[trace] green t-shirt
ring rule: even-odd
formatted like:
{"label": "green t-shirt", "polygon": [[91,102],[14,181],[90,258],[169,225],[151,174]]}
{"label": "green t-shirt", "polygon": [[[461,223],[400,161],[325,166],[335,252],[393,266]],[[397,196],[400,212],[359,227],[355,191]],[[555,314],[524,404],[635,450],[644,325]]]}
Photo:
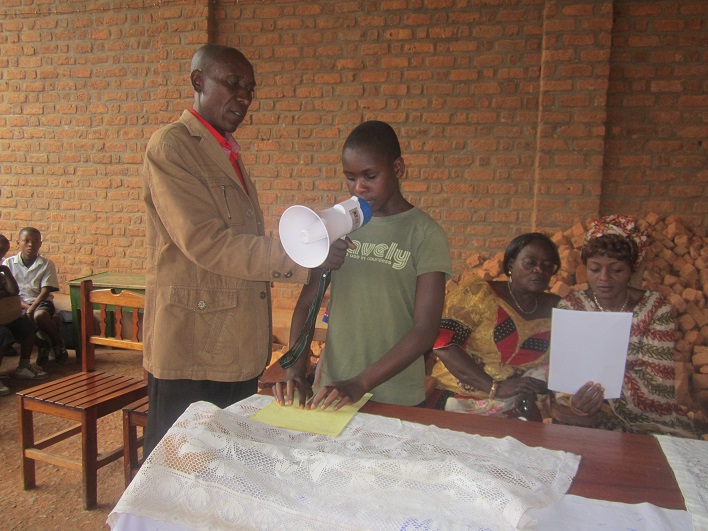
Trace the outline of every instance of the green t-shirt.
{"label": "green t-shirt", "polygon": [[[332,272],[328,328],[321,378],[322,385],[353,377],[382,357],[412,328],[417,276],[431,272],[443,272],[448,279],[451,275],[451,260],[446,236],[443,229],[421,209],[414,208],[400,214],[386,217],[374,217],[363,227],[349,235],[357,248],[349,250],[342,268]],[[404,405],[417,405],[425,399],[424,386],[424,362],[421,356],[402,372],[372,390],[374,401]]]}

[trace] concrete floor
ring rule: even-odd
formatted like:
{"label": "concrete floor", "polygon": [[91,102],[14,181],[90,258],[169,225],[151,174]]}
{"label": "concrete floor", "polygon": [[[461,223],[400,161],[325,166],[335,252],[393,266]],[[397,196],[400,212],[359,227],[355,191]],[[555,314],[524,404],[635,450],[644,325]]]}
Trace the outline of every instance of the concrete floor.
{"label": "concrete floor", "polygon": [[[27,491],[23,490],[20,472],[20,457],[18,433],[17,391],[34,386],[39,382],[8,378],[2,380],[14,393],[0,398],[0,463],[4,464],[0,479],[0,527],[4,530],[71,530],[75,529],[98,530],[109,529],[106,518],[124,491],[123,459],[114,462],[99,470],[98,508],[85,512],[82,507],[80,473],[38,462],[36,474],[37,488]],[[118,351],[97,349],[97,370],[142,377],[142,352]],[[118,413],[99,420],[99,451],[106,451],[122,444],[122,415]],[[40,437],[49,433],[49,429],[60,429],[69,425],[68,421],[35,414],[36,436]],[[52,378],[60,378],[80,370],[80,364],[70,350],[70,360],[63,366],[52,365],[46,368]],[[61,443],[66,455],[78,458],[80,438],[76,436]],[[5,357],[0,367],[0,374],[11,372],[17,367],[19,357]]]}

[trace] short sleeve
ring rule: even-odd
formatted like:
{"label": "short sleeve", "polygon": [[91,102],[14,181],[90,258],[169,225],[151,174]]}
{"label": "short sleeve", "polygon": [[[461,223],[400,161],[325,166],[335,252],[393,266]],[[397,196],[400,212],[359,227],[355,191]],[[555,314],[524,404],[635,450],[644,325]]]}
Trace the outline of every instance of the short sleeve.
{"label": "short sleeve", "polygon": [[420,249],[417,254],[418,260],[416,267],[417,275],[433,272],[443,272],[447,281],[452,277],[452,267],[449,247],[447,237],[443,229],[431,218],[429,218],[430,228],[426,233],[420,244]]}
{"label": "short sleeve", "polygon": [[461,322],[451,318],[442,318],[438,335],[433,347],[434,349],[443,348],[453,344],[458,345],[464,348],[471,334],[472,330],[470,327]]}
{"label": "short sleeve", "polygon": [[53,291],[59,291],[59,283],[55,265],[51,260],[47,260],[45,272],[41,279],[40,288],[49,287]]}

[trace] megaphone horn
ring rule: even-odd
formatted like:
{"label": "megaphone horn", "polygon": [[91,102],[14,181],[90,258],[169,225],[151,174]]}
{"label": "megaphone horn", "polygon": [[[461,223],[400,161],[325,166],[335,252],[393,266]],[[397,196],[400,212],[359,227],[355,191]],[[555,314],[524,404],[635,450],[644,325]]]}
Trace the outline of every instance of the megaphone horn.
{"label": "megaphone horn", "polygon": [[279,223],[279,230],[281,241],[286,252],[290,258],[301,266],[311,268],[318,267],[326,260],[331,243],[361,227],[372,217],[372,211],[370,205],[365,201],[357,197],[353,197],[318,213],[304,206],[295,205],[288,208],[283,214]]}

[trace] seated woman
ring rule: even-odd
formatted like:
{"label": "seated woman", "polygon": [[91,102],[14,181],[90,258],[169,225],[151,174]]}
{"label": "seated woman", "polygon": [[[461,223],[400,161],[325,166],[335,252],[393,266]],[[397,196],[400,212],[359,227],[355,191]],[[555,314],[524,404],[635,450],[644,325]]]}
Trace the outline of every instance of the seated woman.
{"label": "seated woman", "polygon": [[436,389],[427,401],[427,407],[467,413],[515,415],[518,406],[523,403],[535,404],[536,394],[545,392],[550,336],[550,319],[552,309],[559,300],[558,296],[546,292],[551,278],[561,266],[557,246],[545,235],[535,232],[518,236],[509,243],[504,254],[503,267],[510,280],[487,282],[478,278],[473,278],[461,284],[447,295],[440,333],[433,352],[438,358],[431,373],[437,380]]}
{"label": "seated woman", "polygon": [[658,433],[696,437],[692,423],[680,410],[675,398],[675,370],[673,356],[675,326],[671,304],[662,296],[653,290],[642,290],[629,286],[631,275],[638,267],[645,254],[646,235],[638,229],[634,220],[625,216],[614,215],[604,217],[593,223],[586,235],[581,260],[587,267],[588,289],[571,293],[559,303],[559,308],[581,311],[599,311],[632,312],[633,316],[621,399],[604,400],[604,390],[601,385],[588,381],[573,396],[559,395],[551,409],[552,417],[561,422],[629,432]]}

